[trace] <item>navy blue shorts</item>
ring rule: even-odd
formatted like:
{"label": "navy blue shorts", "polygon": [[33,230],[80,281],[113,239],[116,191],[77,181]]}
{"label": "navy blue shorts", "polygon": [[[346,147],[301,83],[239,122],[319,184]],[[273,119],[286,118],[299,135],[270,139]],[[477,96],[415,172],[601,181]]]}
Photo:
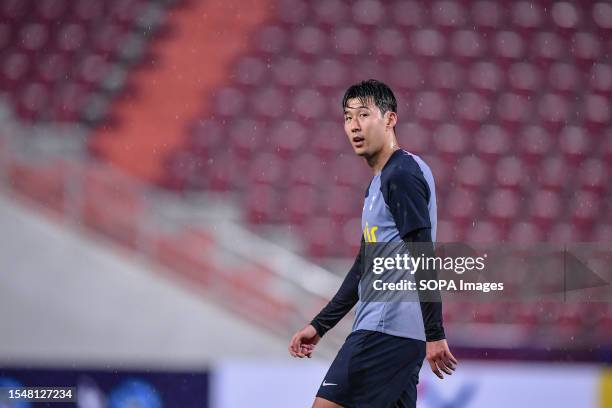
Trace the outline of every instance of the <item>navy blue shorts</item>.
{"label": "navy blue shorts", "polygon": [[317,396],[336,403],[346,408],[395,408],[416,407],[417,389],[419,374],[426,352],[426,345],[424,341],[414,339],[399,337],[374,331],[358,330],[349,335],[331,365],[318,391]]}

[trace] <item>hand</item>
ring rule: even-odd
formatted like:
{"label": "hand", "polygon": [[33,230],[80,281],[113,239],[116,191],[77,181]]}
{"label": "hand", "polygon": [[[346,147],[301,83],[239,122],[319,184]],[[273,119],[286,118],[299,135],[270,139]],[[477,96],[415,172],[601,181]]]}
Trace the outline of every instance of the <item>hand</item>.
{"label": "hand", "polygon": [[289,352],[292,356],[301,358],[306,357],[311,358],[312,353],[317,343],[319,342],[320,338],[315,329],[312,325],[308,324],[306,327],[295,333],[291,340],[288,348]]}
{"label": "hand", "polygon": [[426,357],[434,374],[441,379],[444,379],[443,375],[440,370],[449,375],[452,375],[452,373],[456,368],[458,362],[451,353],[448,346],[447,342],[444,338],[443,340],[428,342],[426,344]]}

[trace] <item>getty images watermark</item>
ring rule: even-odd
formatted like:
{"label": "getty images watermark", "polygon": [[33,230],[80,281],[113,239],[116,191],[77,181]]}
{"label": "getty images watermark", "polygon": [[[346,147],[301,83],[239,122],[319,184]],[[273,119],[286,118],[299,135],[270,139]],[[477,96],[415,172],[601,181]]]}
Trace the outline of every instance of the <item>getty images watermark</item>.
{"label": "getty images watermark", "polygon": [[[387,272],[393,272],[402,271],[414,276],[417,271],[427,274],[436,271],[454,272],[458,275],[473,271],[481,271],[485,270],[486,253],[481,256],[453,257],[426,256],[422,254],[416,257],[405,254],[397,254],[393,257],[373,257],[372,274],[381,275]],[[383,279],[375,279],[372,283],[372,288],[376,291],[394,290],[427,291],[437,290],[456,291],[480,291],[486,293],[493,291],[502,291],[504,287],[504,282],[472,282],[461,279],[457,280],[432,278],[425,276],[422,280],[411,279],[401,279],[397,281],[387,282]]]}
{"label": "getty images watermark", "polygon": [[408,245],[402,242],[379,242],[366,244],[362,257],[362,265],[360,287],[361,300],[389,302],[398,301],[440,301],[443,294],[444,300],[471,301],[589,301],[606,302],[612,300],[612,291],[609,283],[612,279],[612,246],[604,243],[540,244],[493,243],[481,244],[451,243],[436,243],[433,250],[430,243]]}

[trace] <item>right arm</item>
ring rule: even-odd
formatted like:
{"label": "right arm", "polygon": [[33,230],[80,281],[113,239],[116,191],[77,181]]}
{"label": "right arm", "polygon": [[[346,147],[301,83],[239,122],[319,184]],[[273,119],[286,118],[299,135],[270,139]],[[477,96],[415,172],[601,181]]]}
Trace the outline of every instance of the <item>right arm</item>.
{"label": "right arm", "polygon": [[365,241],[362,236],[360,249],[353,265],[347,274],[337,293],[311,322],[295,334],[291,340],[289,347],[290,354],[295,357],[309,357],[314,347],[323,335],[337,324],[352,308],[357,302],[359,298],[358,287],[361,278],[363,267],[363,253],[365,250]]}
{"label": "right arm", "polygon": [[310,323],[316,330],[318,335],[321,337],[332,328],[349,312],[359,299],[358,286],[362,275],[363,267],[362,255],[365,249],[365,242],[362,236],[360,249],[353,265],[346,276],[338,291],[330,301]]}

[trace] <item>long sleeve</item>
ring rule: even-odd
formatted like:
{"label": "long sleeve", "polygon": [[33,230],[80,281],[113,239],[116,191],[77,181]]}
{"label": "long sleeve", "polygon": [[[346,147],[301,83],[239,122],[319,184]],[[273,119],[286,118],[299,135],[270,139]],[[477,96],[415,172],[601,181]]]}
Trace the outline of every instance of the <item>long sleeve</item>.
{"label": "long sleeve", "polygon": [[[420,300],[420,305],[425,329],[426,341],[435,341],[445,339],[445,334],[443,324],[441,296],[439,290],[428,290],[424,292],[419,290],[420,285],[420,281],[427,280],[437,279],[437,274],[435,268],[428,269],[425,267],[416,271],[415,275],[415,279]],[[428,227],[410,232],[403,239],[408,246],[412,255],[422,254],[427,258],[435,256],[434,248],[431,237],[431,231]]]}
{"label": "long sleeve", "polygon": [[316,330],[319,336],[323,336],[326,332],[332,328],[348,313],[357,302],[359,298],[358,287],[362,275],[363,267],[363,253],[365,249],[365,240],[362,238],[360,250],[353,265],[346,276],[338,291],[330,301],[311,322],[311,323]]}

